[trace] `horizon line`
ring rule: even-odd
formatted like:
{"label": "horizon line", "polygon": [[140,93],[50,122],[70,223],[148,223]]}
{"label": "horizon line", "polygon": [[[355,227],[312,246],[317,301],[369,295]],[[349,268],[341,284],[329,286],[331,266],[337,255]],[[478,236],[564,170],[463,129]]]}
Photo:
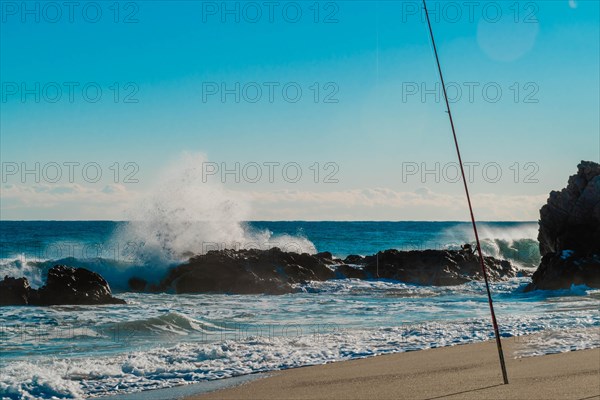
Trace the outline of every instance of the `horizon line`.
{"label": "horizon line", "polygon": [[[330,223],[335,222],[419,222],[442,223],[471,223],[471,220],[270,220],[258,219],[256,220],[246,220],[238,221],[239,223],[258,222],[326,222]],[[77,219],[71,220],[47,219],[15,220],[4,220],[0,219],[0,223],[5,222],[141,222],[143,221],[131,220],[112,220],[100,219],[96,220],[92,219],[88,220],[81,220]],[[538,223],[540,220],[478,220],[477,223],[496,223],[500,222],[521,223]],[[197,222],[208,222],[213,220],[198,220]]]}

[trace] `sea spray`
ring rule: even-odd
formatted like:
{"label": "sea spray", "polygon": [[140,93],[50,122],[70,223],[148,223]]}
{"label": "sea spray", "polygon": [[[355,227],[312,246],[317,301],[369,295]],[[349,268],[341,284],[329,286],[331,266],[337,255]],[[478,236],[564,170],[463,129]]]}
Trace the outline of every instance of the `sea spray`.
{"label": "sea spray", "polygon": [[[232,223],[240,233],[235,240],[207,241],[204,245],[190,241],[179,252],[188,252],[177,257],[170,244],[177,235],[158,234],[162,238],[169,236],[171,241],[164,240],[165,247],[157,246],[152,248],[144,242],[152,234],[143,230],[141,222],[84,221],[5,221],[0,226],[4,240],[0,262],[0,276],[27,277],[33,287],[37,288],[43,284],[47,269],[58,263],[76,267],[85,267],[101,274],[109,283],[114,291],[129,290],[128,281],[131,277],[140,277],[152,282],[162,279],[169,266],[179,264],[192,254],[200,254],[212,249],[235,248],[257,248],[266,249],[276,245],[285,251],[299,252],[328,251],[343,259],[350,254],[369,255],[385,249],[414,250],[455,248],[473,239],[469,222],[304,222],[300,221],[258,222],[236,222]],[[539,260],[538,244],[536,240],[537,222],[482,222],[480,226],[483,238],[484,253],[508,260],[518,267],[537,267]],[[200,222],[188,225],[191,232],[207,232],[207,224]],[[184,243],[181,235],[176,243]]]}
{"label": "sea spray", "polygon": [[[3,349],[0,370],[0,397],[25,399],[78,398],[128,393],[226,377],[395,352],[481,341],[489,338],[491,333],[482,281],[442,287],[416,285],[384,280],[339,280],[298,284],[299,293],[280,296],[217,294],[119,293],[128,305],[31,307],[4,307],[0,320],[0,345]],[[598,305],[600,291],[581,286],[559,291],[522,291],[531,280],[525,276],[491,284],[501,321],[500,331],[525,350],[519,356],[598,347],[600,320]],[[320,251],[329,250],[342,257],[352,253],[373,254],[382,249],[438,248],[451,240],[458,244],[469,241],[469,222],[262,222],[239,223],[251,238],[260,233],[272,238],[307,236]],[[36,248],[55,247],[55,243],[106,244],[116,240],[114,232],[131,226],[124,222],[7,221],[0,225],[5,239],[0,271],[22,276],[21,272],[33,273],[40,264],[28,264]],[[99,271],[111,282],[126,284],[128,275],[148,278],[151,267],[135,261],[137,246],[130,246],[126,255],[117,257],[106,251],[99,252],[100,257],[60,257],[61,252],[48,252],[52,260],[34,257],[34,263],[71,263]],[[498,240],[526,241],[534,238],[537,222],[524,223],[488,222],[480,225],[497,231]],[[529,334],[543,333],[539,340]],[[164,274],[164,266],[155,270]]]}
{"label": "sea spray", "polygon": [[[206,159],[203,155],[196,153],[184,153],[177,161],[170,164],[160,173],[155,186],[124,216],[129,222],[115,223],[110,234],[106,237],[90,239],[86,237],[63,239],[60,231],[51,231],[56,240],[28,249],[27,254],[21,254],[22,250],[17,243],[13,249],[2,249],[4,258],[0,261],[0,274],[15,277],[26,276],[34,288],[42,287],[48,269],[57,264],[87,268],[102,275],[116,292],[129,290],[128,279],[141,276],[150,283],[157,283],[164,277],[167,269],[184,262],[193,255],[204,254],[210,250],[258,248],[267,249],[278,247],[285,251],[316,254],[316,246],[303,235],[275,234],[270,230],[254,227],[245,222],[250,216],[250,202],[241,194],[226,188],[221,183],[203,182],[201,168]],[[65,232],[73,228],[67,222],[57,222]],[[42,222],[39,234],[43,237],[47,236],[46,227]],[[14,237],[16,226],[5,226]],[[95,232],[80,231],[83,236],[95,236]],[[96,224],[93,222],[74,222],[86,224]],[[25,226],[27,236],[31,234]],[[27,239],[28,244],[35,239]]]}
{"label": "sea spray", "polygon": [[[502,223],[494,223],[494,225],[487,223],[479,223],[479,233],[484,254],[495,258],[508,260],[519,268],[534,269],[539,265],[541,257],[539,250],[539,245],[537,239],[537,224],[533,223],[523,223],[515,226],[513,222],[502,227]],[[441,236],[444,244],[449,248],[456,249],[462,244],[473,242],[472,231],[470,225],[461,225],[446,229]]]}
{"label": "sea spray", "polygon": [[241,194],[226,189],[222,184],[203,181],[201,168],[205,160],[205,156],[194,153],[184,153],[179,161],[166,168],[153,191],[145,200],[129,213],[129,222],[114,233],[120,242],[131,241],[142,244],[137,255],[144,264],[166,265],[184,261],[192,254],[203,254],[207,251],[225,249],[246,249],[250,248],[269,249],[273,247],[280,247],[287,251],[315,253],[317,248],[307,238],[288,235],[275,235],[270,231],[251,228],[245,222],[250,215],[250,204]]}
{"label": "sea spray", "polygon": [[[482,283],[475,282],[455,287],[428,287],[391,282],[346,280],[320,284],[318,294],[303,293],[278,297],[276,302],[267,296],[204,295],[178,296],[163,294],[124,294],[129,305],[111,309],[87,307],[46,309],[21,314],[20,324],[33,329],[6,329],[0,338],[8,350],[6,366],[1,366],[0,395],[26,399],[77,398],[126,393],[248,374],[386,354],[482,341],[490,338],[491,328],[485,316],[486,304],[481,298]],[[525,281],[521,278],[494,285],[494,291],[511,311],[502,318],[501,330],[519,349],[518,357],[598,347],[600,343],[597,333],[600,322],[596,300],[584,292],[522,293],[514,290]],[[5,323],[9,322],[18,309],[5,316]],[[529,334],[542,333],[541,341]]]}

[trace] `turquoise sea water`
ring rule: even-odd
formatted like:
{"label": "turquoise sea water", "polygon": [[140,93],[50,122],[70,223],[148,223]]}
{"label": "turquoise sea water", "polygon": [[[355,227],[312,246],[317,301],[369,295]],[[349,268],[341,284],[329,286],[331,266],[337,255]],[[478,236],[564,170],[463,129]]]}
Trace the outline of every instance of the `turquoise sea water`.
{"label": "turquoise sea water", "polygon": [[[88,267],[102,274],[127,305],[96,306],[0,307],[0,340],[2,355],[0,369],[0,398],[17,399],[80,398],[135,392],[292,367],[484,340],[492,335],[484,288],[479,282],[452,287],[430,287],[383,280],[371,281],[339,280],[327,282],[314,282],[299,286],[299,293],[281,296],[137,294],[127,292],[126,282],[132,275],[158,280],[168,268],[184,260],[187,256],[214,248],[269,247],[276,245],[285,249],[311,252],[328,251],[341,257],[351,254],[369,254],[388,248],[409,249],[452,248],[471,240],[470,224],[447,222],[257,222],[241,224],[239,233],[210,236],[219,229],[198,223],[173,226],[158,232],[136,223],[118,222],[4,222],[0,222],[0,275],[27,276],[35,287],[42,284],[46,269],[57,263]],[[516,357],[600,346],[600,292],[582,286],[560,291],[522,293],[528,279],[523,277],[492,285],[502,336],[523,343]],[[481,223],[485,253],[507,259],[526,269],[534,269],[538,262],[536,223]]]}

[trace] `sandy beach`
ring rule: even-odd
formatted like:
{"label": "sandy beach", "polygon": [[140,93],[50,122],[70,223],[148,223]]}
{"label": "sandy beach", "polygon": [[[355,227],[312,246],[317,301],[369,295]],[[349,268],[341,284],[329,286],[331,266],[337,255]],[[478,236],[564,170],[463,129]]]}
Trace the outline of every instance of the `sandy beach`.
{"label": "sandy beach", "polygon": [[600,399],[600,349],[584,350],[558,354],[514,359],[515,351],[527,345],[522,339],[508,339],[503,341],[507,362],[510,384],[503,385],[496,351],[495,342],[489,342],[410,352],[287,370],[275,373],[268,377],[235,387],[187,398],[187,400],[234,399],[479,399]]}

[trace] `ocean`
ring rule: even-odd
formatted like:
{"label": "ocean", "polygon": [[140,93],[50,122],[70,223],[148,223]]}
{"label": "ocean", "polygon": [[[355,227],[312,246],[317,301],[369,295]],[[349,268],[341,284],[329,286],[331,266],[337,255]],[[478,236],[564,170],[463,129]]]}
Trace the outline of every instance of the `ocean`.
{"label": "ocean", "polygon": [[[34,288],[43,285],[46,270],[56,264],[84,267],[100,273],[108,281],[116,296],[125,299],[128,305],[29,307],[0,307],[0,399],[86,398],[132,393],[315,364],[487,340],[493,336],[484,286],[478,282],[449,287],[422,286],[387,280],[338,280],[300,284],[298,293],[279,296],[255,295],[189,295],[129,293],[127,280],[139,276],[151,282],[159,280],[168,269],[185,261],[190,255],[221,248],[269,248],[276,246],[288,251],[309,252],[329,251],[340,258],[352,254],[365,255],[392,248],[405,250],[457,248],[473,239],[470,222],[263,222],[229,223],[180,221],[165,225],[166,216],[159,227],[147,222],[0,221],[0,276],[27,277]],[[520,342],[518,357],[600,347],[600,291],[577,285],[568,290],[523,292],[530,278],[523,276],[491,285],[502,337]],[[532,273],[539,263],[536,222],[485,222],[479,225],[485,253],[509,261]]]}

